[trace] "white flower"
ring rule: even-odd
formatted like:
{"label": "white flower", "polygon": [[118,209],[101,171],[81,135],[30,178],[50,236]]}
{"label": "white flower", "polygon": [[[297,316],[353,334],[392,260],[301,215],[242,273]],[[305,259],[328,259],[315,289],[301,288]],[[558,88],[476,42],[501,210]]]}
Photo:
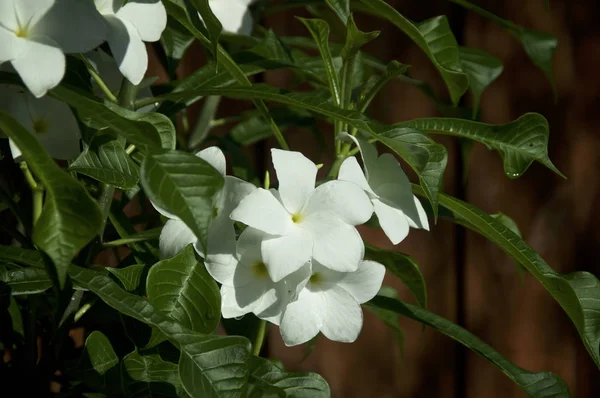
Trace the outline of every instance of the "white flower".
{"label": "white flower", "polygon": [[89,51],[103,42],[107,36],[107,30],[103,20],[89,1],[73,0],[0,0],[0,64],[10,61],[31,93],[38,98],[59,84],[65,73],[65,53],[79,53]]}
{"label": "white flower", "polygon": [[108,43],[112,53],[117,61],[121,73],[132,83],[136,85],[142,81],[148,65],[148,58],[144,42],[154,42],[159,40],[167,22],[167,15],[164,6],[160,0],[130,0],[123,6],[124,0],[94,0],[98,11],[103,15],[109,26]]}
{"label": "white flower", "polygon": [[354,271],[364,254],[364,243],[354,226],[364,223],[371,217],[373,210],[368,197],[356,184],[343,181],[330,181],[315,188],[317,169],[316,165],[299,152],[295,152],[272,149],[272,156],[279,183],[279,190],[268,191],[260,188],[244,198],[231,214],[232,219],[240,222],[274,236],[261,242],[261,251],[272,280],[277,282],[294,272],[313,258],[325,266],[338,271]]}
{"label": "white flower", "polygon": [[258,317],[279,325],[282,312],[287,304],[294,296],[297,287],[304,278],[303,274],[296,273],[276,283],[271,280],[261,254],[261,242],[270,236],[263,232],[249,227],[243,231],[237,243],[236,253],[232,253],[228,258],[222,254],[217,258],[208,254],[205,263],[206,267],[211,276],[221,284],[222,312],[224,318],[230,318],[239,317],[251,312]]}
{"label": "white flower", "polygon": [[[95,70],[100,76],[108,88],[113,94],[117,95],[121,87],[123,80],[123,76],[119,71],[118,66],[115,59],[111,57],[103,51],[97,48],[96,50],[86,53],[85,56]],[[144,85],[145,82],[142,82],[137,91],[137,100],[152,98],[152,92],[149,85]],[[91,79],[94,91],[97,96],[101,98],[105,98],[105,93],[99,88],[95,80]],[[137,112],[149,112],[154,109],[154,105],[148,105],[138,109]]]}
{"label": "white flower", "polygon": [[[23,88],[9,85],[0,85],[0,108],[8,113],[21,123],[26,130],[37,138],[49,154],[55,159],[70,160],[80,155],[80,131],[76,119],[71,110],[66,104],[50,97],[36,98]],[[13,157],[16,161],[21,161],[21,152],[11,139],[10,146]]]}
{"label": "white flower", "polygon": [[302,269],[307,277],[301,285],[297,300],[288,304],[284,311],[280,325],[280,331],[285,344],[289,346],[301,344],[308,341],[321,332],[329,339],[342,342],[354,342],[362,329],[363,315],[360,304],[367,302],[375,296],[381,287],[385,271],[384,265],[371,261],[361,261],[356,271],[347,273],[333,271],[314,261]]}
{"label": "white flower", "polygon": [[217,18],[221,23],[225,32],[233,33],[237,33],[245,35],[250,35],[253,27],[253,18],[248,8],[255,0],[209,0],[209,4],[211,9]]}
{"label": "white flower", "polygon": [[195,250],[202,256],[208,254],[214,257],[222,255],[226,258],[235,251],[235,232],[232,221],[229,217],[232,211],[244,197],[256,189],[254,185],[232,176],[226,176],[226,161],[223,152],[217,147],[213,146],[200,151],[196,155],[207,162],[224,176],[224,187],[215,200],[214,217],[208,231],[207,254],[202,250],[195,235],[178,217],[154,205],[160,213],[170,218],[162,229],[159,241],[160,252],[162,258],[170,258],[177,254],[190,243],[194,243]]}
{"label": "white flower", "polygon": [[369,196],[373,204],[374,209],[383,230],[393,244],[398,244],[408,235],[409,227],[418,228],[429,230],[429,225],[427,216],[420,201],[413,194],[410,182],[395,157],[387,153],[377,157],[377,152],[375,146],[345,133],[344,138],[350,138],[359,146],[365,169],[364,174],[355,157],[349,157],[341,164],[338,179],[353,182],[363,189]]}

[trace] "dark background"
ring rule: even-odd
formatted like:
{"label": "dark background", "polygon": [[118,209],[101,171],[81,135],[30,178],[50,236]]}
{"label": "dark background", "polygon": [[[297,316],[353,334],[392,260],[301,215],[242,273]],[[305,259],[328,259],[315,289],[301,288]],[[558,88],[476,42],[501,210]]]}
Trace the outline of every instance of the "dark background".
{"label": "dark background", "polygon": [[[501,212],[515,219],[526,241],[557,271],[565,273],[583,269],[600,275],[597,257],[600,229],[595,204],[599,197],[600,148],[597,74],[600,51],[599,5],[595,0],[551,0],[551,12],[546,11],[541,0],[480,0],[475,3],[522,26],[552,33],[560,39],[554,69],[559,98],[555,103],[549,83],[527,57],[519,42],[497,25],[446,1],[386,0],[415,22],[446,13],[459,44],[486,50],[502,59],[505,68],[501,77],[486,90],[481,102],[481,120],[499,124],[514,120],[525,112],[540,112],[550,121],[550,158],[569,179],[564,180],[536,163],[519,180],[505,178],[500,156],[477,143],[463,164],[456,139],[441,137],[450,154],[444,191],[463,198],[489,213]],[[567,316],[531,274],[521,278],[514,264],[500,249],[482,237],[442,220],[429,233],[415,230],[395,249],[379,231],[363,229],[364,237],[377,245],[411,254],[418,260],[427,282],[430,310],[464,326],[516,364],[531,371],[549,370],[558,374],[569,384],[573,397],[600,397],[600,376]],[[524,393],[490,363],[434,331],[409,320],[400,319],[406,333],[403,360],[391,330],[365,310],[365,327],[355,344],[334,343],[321,336],[305,361],[306,346],[285,348],[275,327],[270,332],[267,349],[269,356],[282,360],[288,370],[319,371],[330,383],[334,397],[473,397],[525,397]],[[362,31],[382,30],[380,37],[368,46],[368,51],[386,61],[393,59],[412,65],[411,74],[432,84],[441,97],[448,97],[441,79],[423,53],[392,25],[370,17],[356,16],[358,26]],[[399,81],[392,81],[374,102],[370,115],[389,124],[418,117],[439,116],[432,102],[415,88]],[[280,35],[307,35],[304,26],[293,18],[299,10],[269,15],[261,22]],[[293,150],[301,150],[317,163],[329,161],[319,141],[305,131],[287,135]],[[268,148],[277,146],[274,141],[252,147],[259,169],[266,167]],[[276,71],[262,77],[267,83],[285,87],[293,80],[289,73]],[[199,52],[190,51],[183,69],[190,71],[201,64]],[[219,116],[234,114],[243,106],[238,102],[224,101]],[[398,289],[404,299],[412,299],[399,280],[388,275],[385,283]],[[469,105],[472,99],[467,94],[464,105]]]}

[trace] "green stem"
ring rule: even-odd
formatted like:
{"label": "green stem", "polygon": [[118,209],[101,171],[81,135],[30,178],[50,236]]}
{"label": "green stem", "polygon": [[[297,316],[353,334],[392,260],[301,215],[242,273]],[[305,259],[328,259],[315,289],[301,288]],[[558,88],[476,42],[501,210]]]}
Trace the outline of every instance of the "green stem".
{"label": "green stem", "polygon": [[259,356],[266,334],[266,330],[267,322],[264,320],[260,320],[258,326],[256,338],[253,345],[252,350],[252,354],[256,356]]}
{"label": "green stem", "polygon": [[343,162],[348,156],[340,153],[336,158],[327,174],[327,178],[330,179],[336,179],[338,175],[340,167]]}
{"label": "green stem", "polygon": [[20,167],[24,175],[26,181],[30,188],[32,192],[33,198],[32,221],[32,225],[35,226],[42,212],[44,196],[44,190],[43,186],[36,181],[30,171],[26,162],[20,162]]}
{"label": "green stem", "polygon": [[189,139],[188,148],[193,148],[201,144],[206,138],[210,129],[213,120],[217,111],[221,100],[221,96],[207,96],[204,101],[203,107]]}
{"label": "green stem", "polygon": [[111,102],[117,102],[117,98],[108,87],[105,83],[101,77],[87,59],[83,55],[79,55],[79,59],[83,61],[89,74],[94,80],[98,86],[101,90]]}

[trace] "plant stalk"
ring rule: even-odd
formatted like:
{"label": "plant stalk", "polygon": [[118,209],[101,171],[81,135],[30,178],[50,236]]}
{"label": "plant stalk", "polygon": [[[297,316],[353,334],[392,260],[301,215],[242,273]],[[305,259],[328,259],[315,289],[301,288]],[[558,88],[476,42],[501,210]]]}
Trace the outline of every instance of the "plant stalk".
{"label": "plant stalk", "polygon": [[34,227],[38,220],[41,215],[43,207],[44,195],[44,187],[39,183],[35,180],[25,161],[20,163],[20,167],[24,175],[26,181],[30,188],[32,192],[33,198],[32,203],[32,224]]}
{"label": "plant stalk", "polygon": [[264,320],[260,320],[258,325],[257,334],[255,341],[252,348],[252,354],[256,356],[259,356],[266,336],[266,332],[267,322]]}

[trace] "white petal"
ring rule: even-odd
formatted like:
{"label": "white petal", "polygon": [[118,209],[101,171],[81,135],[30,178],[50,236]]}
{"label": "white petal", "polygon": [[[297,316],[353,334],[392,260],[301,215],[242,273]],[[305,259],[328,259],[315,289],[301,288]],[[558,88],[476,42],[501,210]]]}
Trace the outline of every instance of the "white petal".
{"label": "white petal", "polygon": [[358,163],[357,158],[353,156],[346,159],[342,164],[339,171],[338,178],[339,180],[348,181],[356,184],[362,189],[371,195],[377,196],[372,190],[369,185],[362,169]]}
{"label": "white petal", "polygon": [[305,288],[301,293],[297,301],[290,303],[287,307],[282,318],[280,328],[281,335],[286,346],[293,346],[307,342],[318,334],[323,324],[324,320],[325,300],[321,292],[312,292]]}
{"label": "white petal", "polygon": [[208,239],[208,249],[205,258],[205,265],[208,271],[214,279],[223,284],[229,285],[233,284],[232,280],[237,262],[237,257],[235,253],[236,243],[236,239],[235,230],[230,220],[223,217],[217,217],[210,225]]}
{"label": "white petal", "polygon": [[310,196],[306,205],[302,211],[303,214],[307,215],[318,212],[327,212],[336,214],[342,218],[345,222],[351,225],[359,225],[364,223],[369,220],[373,212],[373,206],[367,194],[357,185],[351,182],[335,180],[327,182],[317,187]]}
{"label": "white petal", "polygon": [[375,212],[379,220],[379,223],[387,236],[394,245],[399,243],[406,238],[409,232],[409,225],[408,220],[403,211],[389,205],[375,198],[373,201]]}
{"label": "white petal", "polygon": [[193,232],[187,227],[185,223],[179,220],[168,220],[161,231],[159,243],[160,254],[162,259],[173,257],[183,250],[188,244],[197,242],[197,239]]}
{"label": "white petal", "polygon": [[141,39],[136,29],[130,22],[121,20],[113,16],[109,15],[105,17],[110,26],[108,41],[110,48],[122,74],[126,78],[133,84],[137,85],[141,82],[147,69],[148,63],[148,58],[145,45]]}
{"label": "white petal", "polygon": [[344,290],[337,286],[322,293],[324,300],[325,307],[324,320],[320,331],[330,340],[342,342],[354,342],[360,333],[363,322],[363,314],[359,304]]}
{"label": "white petal", "polygon": [[225,32],[242,34],[243,35],[250,35],[253,27],[253,22],[251,14],[248,9],[246,4],[241,1],[212,1],[209,2],[211,9],[222,25]]}
{"label": "white petal", "polygon": [[242,199],[257,189],[255,185],[232,176],[225,176],[224,181],[224,185],[220,201],[220,205],[219,212],[228,217],[230,216],[232,211],[238,206]]}
{"label": "white petal", "polygon": [[259,187],[253,192],[245,197],[240,203],[238,207],[233,210],[230,216],[233,220],[241,222],[247,225],[273,235],[284,235],[294,226],[290,215],[272,193]]}
{"label": "white petal", "polygon": [[312,233],[314,241],[313,252],[313,258],[325,266],[336,271],[347,272],[355,271],[358,267],[359,261],[364,257],[364,244],[357,230],[334,214],[328,213],[315,213],[307,217],[300,225],[308,230]]}
{"label": "white petal", "polygon": [[350,135],[344,132],[341,136],[346,141],[350,140],[354,142],[358,147],[360,149],[361,155],[365,169],[365,174],[368,181],[371,186],[372,186],[371,178],[374,171],[377,167],[377,150],[375,145],[371,144],[364,140]]}
{"label": "white petal", "polygon": [[274,324],[279,325],[287,303],[279,289],[271,288],[263,294],[261,301],[252,312],[259,318],[265,320]]}
{"label": "white petal", "polygon": [[385,273],[385,267],[377,262],[366,260],[360,262],[358,270],[354,272],[344,274],[343,276],[336,284],[350,294],[359,305],[372,299],[377,294],[381,287]]}
{"label": "white petal", "polygon": [[23,52],[20,53],[18,58],[11,61],[13,67],[16,69],[24,83],[34,96],[38,98],[46,94],[47,91],[57,86],[63,78],[65,71],[65,57],[57,43],[46,37],[40,36],[25,41],[26,45]]}
{"label": "white petal", "polygon": [[314,189],[318,169],[314,163],[299,152],[287,151],[276,149],[271,149],[273,163],[277,176],[279,184],[279,192],[284,205],[290,213],[296,213],[300,212]]}
{"label": "white petal", "polygon": [[220,148],[216,146],[211,146],[196,153],[196,157],[197,156],[208,163],[214,168],[224,177],[226,173],[226,160],[224,155]]}
{"label": "white petal", "polygon": [[417,209],[418,218],[414,219],[406,215],[410,226],[414,228],[421,228],[429,231],[429,224],[427,216],[422,204],[416,196],[414,196],[414,202]]}
{"label": "white petal", "polygon": [[98,11],[103,15],[110,15],[114,14],[123,6],[124,0],[94,0],[95,5]]}
{"label": "white petal", "polygon": [[148,42],[154,42],[159,40],[163,31],[165,30],[167,21],[167,14],[164,6],[160,0],[131,0],[115,14],[120,18],[129,21],[138,31],[142,40]]}
{"label": "white petal", "polygon": [[14,32],[19,29],[19,20],[17,16],[16,9],[16,5],[22,0],[4,0],[0,2],[0,28],[4,28],[4,29],[12,32],[10,33],[14,36]]}
{"label": "white petal", "polygon": [[261,247],[263,260],[269,272],[270,277],[274,282],[278,282],[287,276],[298,270],[309,261],[313,252],[313,238],[309,232],[302,229],[298,228],[288,235],[264,240]]}
{"label": "white petal", "polygon": [[241,263],[251,265],[262,261],[261,245],[264,240],[273,237],[273,236],[251,227],[247,227],[241,234],[237,242],[236,252]]}
{"label": "white petal", "polygon": [[57,0],[54,5],[39,21],[32,30],[32,34],[46,36],[51,38],[58,43],[64,53],[81,53],[90,51],[106,40],[108,36],[108,28],[106,22],[89,1],[73,0]]}
{"label": "white petal", "polygon": [[0,27],[0,43],[3,43],[0,46],[0,64],[9,61],[16,59],[24,50],[26,45],[26,40],[22,38],[17,37],[12,31],[8,30],[1,26]]}
{"label": "white petal", "polygon": [[250,298],[253,292],[252,287],[248,286],[237,288],[226,286],[221,286],[222,313],[224,318],[230,318],[239,317],[252,312],[256,305],[256,301],[249,301],[245,299]]}
{"label": "white petal", "polygon": [[16,1],[8,1],[14,4],[14,12],[21,28],[27,27],[28,28],[35,27],[39,20],[45,16],[52,8],[57,6],[57,0],[18,0]]}

